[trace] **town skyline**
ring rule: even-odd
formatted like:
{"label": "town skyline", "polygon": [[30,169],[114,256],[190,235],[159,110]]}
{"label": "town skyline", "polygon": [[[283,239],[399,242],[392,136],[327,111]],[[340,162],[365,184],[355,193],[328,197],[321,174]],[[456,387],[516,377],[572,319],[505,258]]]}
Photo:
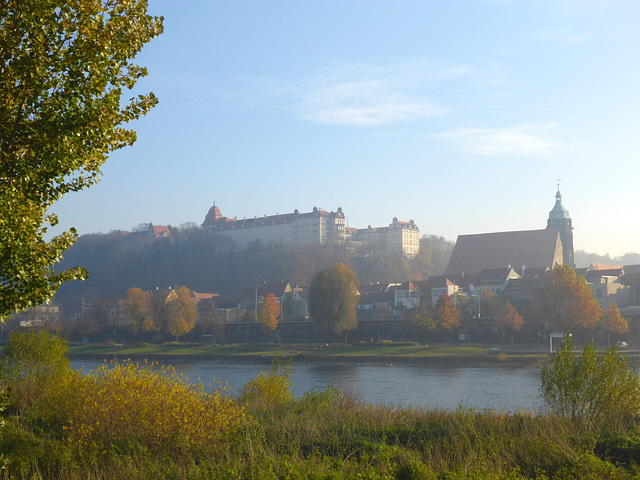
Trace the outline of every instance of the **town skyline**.
{"label": "town skyline", "polygon": [[139,133],[135,146],[115,153],[104,167],[102,181],[85,191],[69,195],[52,208],[61,218],[52,235],[74,226],[81,234],[126,230],[142,222],[178,226],[189,221],[199,224],[214,201],[231,217],[246,218],[320,207],[329,210],[343,207],[349,227],[386,226],[393,217],[414,221],[422,234],[439,235],[454,241],[458,235],[544,228],[559,178],[565,204],[573,220],[576,249],[615,256],[640,251],[640,224],[633,219],[633,208],[640,200],[640,147],[637,143],[640,63],[632,59],[639,40],[640,5],[629,0],[562,3],[543,0],[524,4],[491,0],[467,0],[454,5],[431,2],[380,3],[369,9],[364,2],[282,2],[277,5],[195,0],[186,8],[168,0],[150,0],[149,12],[165,16],[165,33],[144,49],[138,60],[150,73],[140,84],[140,91],[153,90],[160,105],[132,127]]}

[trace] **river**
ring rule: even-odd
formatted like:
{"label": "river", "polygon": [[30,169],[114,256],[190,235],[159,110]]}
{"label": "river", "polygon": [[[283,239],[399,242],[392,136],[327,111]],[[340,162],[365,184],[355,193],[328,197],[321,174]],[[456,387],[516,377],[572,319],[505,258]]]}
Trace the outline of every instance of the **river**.
{"label": "river", "polygon": [[[294,394],[299,397],[309,390],[321,390],[330,385],[355,394],[365,403],[389,405],[396,407],[419,407],[452,410],[460,407],[481,410],[488,409],[509,412],[542,410],[543,406],[539,392],[539,368],[521,368],[497,366],[493,367],[448,367],[340,364],[312,364],[302,363],[293,365],[292,381]],[[183,372],[189,379],[206,384],[222,381],[237,391],[250,380],[269,367],[258,363],[207,361],[172,362],[178,373]],[[72,368],[83,368],[89,370],[103,363],[98,361],[72,360]]]}

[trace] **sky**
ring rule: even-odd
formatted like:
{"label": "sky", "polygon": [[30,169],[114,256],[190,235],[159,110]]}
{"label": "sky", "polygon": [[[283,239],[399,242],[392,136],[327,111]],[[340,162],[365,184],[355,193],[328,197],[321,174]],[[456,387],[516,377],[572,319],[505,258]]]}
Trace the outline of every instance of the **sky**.
{"label": "sky", "polygon": [[614,256],[640,251],[640,5],[637,0],[394,0],[253,0],[149,0],[149,13],[164,16],[165,33],[147,45],[135,61],[150,71],[132,93],[155,92],[159,106],[131,125],[139,136],[134,146],[113,153],[103,168],[102,180],[88,190],[68,195],[53,207],[61,221],[54,234],[73,226],[82,234],[126,230],[146,222],[161,225],[201,224],[214,201],[224,216],[240,219],[321,208],[330,212],[342,207],[350,227],[385,226],[397,219],[415,221],[422,235],[433,234],[452,240],[463,234],[545,228],[559,182],[563,203],[573,220],[575,249]]}

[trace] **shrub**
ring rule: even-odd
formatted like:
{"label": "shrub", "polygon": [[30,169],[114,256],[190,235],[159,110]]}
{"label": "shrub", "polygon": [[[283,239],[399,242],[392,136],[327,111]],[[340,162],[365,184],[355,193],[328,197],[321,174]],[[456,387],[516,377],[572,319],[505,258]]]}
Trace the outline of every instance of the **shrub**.
{"label": "shrub", "polygon": [[590,343],[585,346],[580,357],[576,359],[573,354],[574,342],[570,338],[562,346],[549,364],[544,366],[541,373],[541,391],[544,399],[551,410],[559,416],[579,420],[588,428],[595,429],[616,430],[625,428],[633,422],[640,411],[640,385],[637,373],[629,367],[628,360],[618,352],[617,348],[611,348],[600,359],[594,346]]}
{"label": "shrub", "polygon": [[142,366],[128,362],[106,364],[85,375],[75,375],[61,391],[63,396],[51,407],[64,414],[64,429],[67,440],[80,449],[128,451],[139,446],[150,451],[176,455],[212,454],[232,436],[239,431],[243,423],[243,409],[220,388],[208,393],[202,384],[189,384],[169,366],[160,368],[153,364]]}
{"label": "shrub", "polygon": [[8,393],[9,409],[18,414],[22,414],[34,409],[37,410],[40,399],[47,396],[53,390],[69,368],[69,361],[66,356],[67,344],[65,339],[56,335],[51,335],[48,331],[32,329],[24,332],[13,332],[10,337],[4,349],[4,356],[0,364],[0,379],[4,388]]}
{"label": "shrub", "polygon": [[292,369],[290,363],[282,364],[280,360],[276,358],[273,363],[269,372],[263,371],[254,379],[248,382],[243,388],[239,396],[239,400],[242,404],[265,405],[280,405],[290,402],[293,398],[292,385],[290,377],[292,373]]}
{"label": "shrub", "polygon": [[244,423],[244,410],[221,386],[209,391],[202,385],[189,382],[170,367],[159,367],[153,364],[140,365],[129,362],[105,364],[86,374],[71,369],[66,355],[66,340],[43,331],[31,331],[24,333],[14,333],[7,344],[1,370],[4,392],[0,392],[0,400],[7,397],[9,406],[21,424],[26,418],[35,432],[44,432],[53,439],[63,440],[82,456],[108,452],[129,453],[139,451],[198,458],[202,455],[208,456],[229,445]]}

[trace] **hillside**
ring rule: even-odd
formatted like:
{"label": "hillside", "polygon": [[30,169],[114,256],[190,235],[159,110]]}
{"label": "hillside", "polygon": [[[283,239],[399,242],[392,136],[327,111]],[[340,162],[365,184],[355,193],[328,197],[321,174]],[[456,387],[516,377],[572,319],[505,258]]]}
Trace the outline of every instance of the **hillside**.
{"label": "hillside", "polygon": [[286,281],[295,285],[307,285],[316,272],[339,262],[344,262],[356,272],[361,283],[378,282],[401,282],[442,273],[449,259],[454,243],[439,236],[428,235],[421,238],[421,252],[417,257],[409,261],[400,255],[383,255],[373,251],[354,256],[344,250],[327,247],[288,248],[278,244],[269,245],[256,241],[240,252],[224,237],[208,234],[198,227],[191,226],[183,228],[171,228],[157,232],[146,230],[129,233],[117,231],[106,234],[83,235],[65,255],[60,267],[83,266],[90,274],[85,282],[72,282],[63,286],[56,297],[60,304],[73,297],[106,297],[110,295],[123,296],[128,288],[137,287],[147,290],[183,284],[194,291],[227,294],[239,293],[247,288],[267,282]]}

